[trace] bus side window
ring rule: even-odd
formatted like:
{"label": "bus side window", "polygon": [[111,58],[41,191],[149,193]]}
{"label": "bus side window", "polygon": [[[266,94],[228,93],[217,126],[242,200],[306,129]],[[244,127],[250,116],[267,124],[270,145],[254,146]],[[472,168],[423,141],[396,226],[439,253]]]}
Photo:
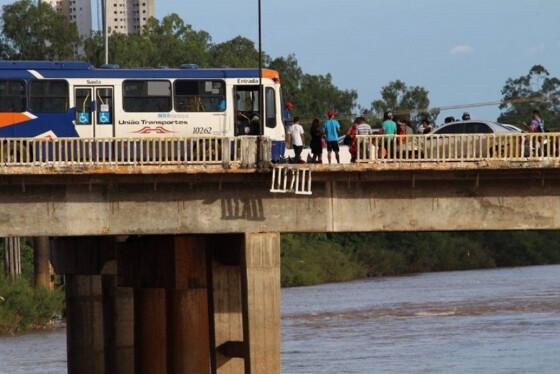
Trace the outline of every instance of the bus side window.
{"label": "bus side window", "polygon": [[265,121],[267,127],[272,128],[276,127],[277,123],[276,102],[276,93],[274,88],[268,87],[266,89],[266,123]]}
{"label": "bus side window", "polygon": [[172,110],[171,82],[163,80],[128,80],[123,82],[123,108],[125,112],[168,112]]}
{"label": "bus side window", "polygon": [[175,80],[174,86],[175,112],[222,112],[226,110],[225,91],[225,85],[223,81],[201,80]]}
{"label": "bus side window", "polygon": [[63,80],[40,80],[30,82],[30,111],[38,113],[67,113],[69,106],[69,100],[68,83]]}
{"label": "bus side window", "polygon": [[0,112],[24,112],[27,110],[26,89],[25,82],[21,80],[0,80]]}

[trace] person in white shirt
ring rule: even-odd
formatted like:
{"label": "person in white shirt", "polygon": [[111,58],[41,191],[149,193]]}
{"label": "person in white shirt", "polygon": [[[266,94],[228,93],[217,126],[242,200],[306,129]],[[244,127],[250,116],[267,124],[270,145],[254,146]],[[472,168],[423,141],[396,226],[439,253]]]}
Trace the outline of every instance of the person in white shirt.
{"label": "person in white shirt", "polygon": [[370,135],[372,130],[371,127],[366,121],[364,117],[358,117],[356,120],[356,131],[357,135]]}
{"label": "person in white shirt", "polygon": [[303,149],[304,141],[304,130],[299,121],[299,117],[294,117],[292,126],[291,127],[290,133],[295,154],[295,162],[301,162],[301,154]]}

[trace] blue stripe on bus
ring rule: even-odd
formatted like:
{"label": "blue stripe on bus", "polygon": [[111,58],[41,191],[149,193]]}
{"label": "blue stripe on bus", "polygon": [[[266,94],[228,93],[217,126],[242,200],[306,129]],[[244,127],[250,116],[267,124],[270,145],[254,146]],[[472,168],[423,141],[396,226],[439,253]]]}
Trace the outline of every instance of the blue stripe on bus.
{"label": "blue stripe on bus", "polygon": [[51,131],[58,137],[78,137],[78,134],[73,123],[74,111],[72,109],[67,113],[34,113],[38,118],[6,127],[0,128],[0,137],[34,137]]}

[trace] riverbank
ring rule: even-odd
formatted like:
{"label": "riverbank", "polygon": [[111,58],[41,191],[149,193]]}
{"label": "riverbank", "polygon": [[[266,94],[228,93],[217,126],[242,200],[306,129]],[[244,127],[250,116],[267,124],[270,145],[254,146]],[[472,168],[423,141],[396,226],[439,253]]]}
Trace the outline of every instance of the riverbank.
{"label": "riverbank", "polygon": [[524,232],[469,232],[447,233],[393,233],[329,234],[291,234],[282,236],[282,287],[305,286],[333,282],[340,282],[370,277],[430,272],[495,268],[521,266],[560,264],[560,233],[553,231],[528,231]]}
{"label": "riverbank", "polygon": [[60,319],[64,304],[64,294],[60,289],[50,290],[41,287],[37,288],[32,287],[29,280],[23,278],[18,280],[13,281],[0,276],[0,335],[12,335],[33,330],[42,330],[60,327]]}

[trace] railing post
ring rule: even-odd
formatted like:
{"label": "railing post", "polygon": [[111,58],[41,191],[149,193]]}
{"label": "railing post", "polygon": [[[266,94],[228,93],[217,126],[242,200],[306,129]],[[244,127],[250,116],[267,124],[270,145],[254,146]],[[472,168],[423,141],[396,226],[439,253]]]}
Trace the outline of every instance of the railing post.
{"label": "railing post", "polygon": [[264,169],[270,167],[272,160],[272,142],[270,138],[262,136],[257,138],[259,145],[258,149],[260,154],[259,155],[259,165],[258,165],[260,169]]}
{"label": "railing post", "polygon": [[257,159],[257,137],[242,137],[240,140],[241,168],[252,168],[256,167]]}
{"label": "railing post", "polygon": [[222,144],[221,151],[221,155],[222,167],[226,169],[231,167],[231,154],[232,150],[231,148],[232,144],[232,141],[230,137],[222,139],[221,146]]}

